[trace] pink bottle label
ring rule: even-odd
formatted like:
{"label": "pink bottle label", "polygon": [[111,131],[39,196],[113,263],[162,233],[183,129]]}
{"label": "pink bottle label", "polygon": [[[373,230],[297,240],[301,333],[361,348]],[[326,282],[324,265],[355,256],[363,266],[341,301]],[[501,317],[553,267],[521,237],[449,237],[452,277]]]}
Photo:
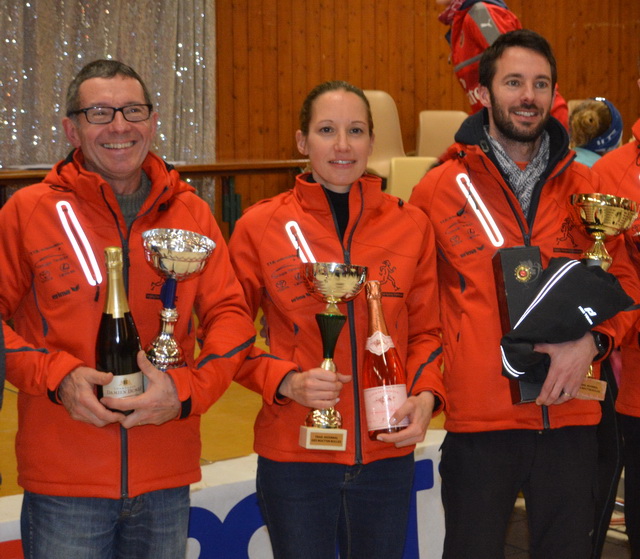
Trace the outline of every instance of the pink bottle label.
{"label": "pink bottle label", "polygon": [[392,427],[409,425],[409,418],[405,417],[400,423],[393,425],[390,424],[390,419],[398,408],[407,400],[406,384],[400,384],[398,385],[388,385],[364,389],[364,400],[368,430],[373,431]]}

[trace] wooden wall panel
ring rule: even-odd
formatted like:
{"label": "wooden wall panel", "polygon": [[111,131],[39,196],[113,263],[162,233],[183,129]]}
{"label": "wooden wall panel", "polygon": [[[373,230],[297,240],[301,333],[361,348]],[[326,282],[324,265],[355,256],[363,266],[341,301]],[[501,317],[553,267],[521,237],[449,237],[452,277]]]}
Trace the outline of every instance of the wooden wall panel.
{"label": "wooden wall panel", "polygon": [[[417,115],[423,109],[468,109],[467,102],[448,62],[449,50],[444,37],[447,28],[437,21],[439,7],[431,0],[217,0],[217,153],[219,159],[285,159],[299,157],[294,140],[299,107],[308,91],[317,84],[328,79],[345,79],[365,89],[384,89],[394,97],[399,108],[405,151],[415,150]],[[622,113],[625,125],[625,139],[631,135],[631,126],[640,115],[640,92],[636,83],[640,74],[636,63],[640,52],[640,2],[627,0],[560,2],[556,0],[510,0],[509,5],[525,25],[545,35],[553,45],[558,61],[560,91],[569,100],[601,95],[610,98]],[[290,178],[265,176],[256,178],[239,177],[237,187],[242,192],[244,206],[290,187]]]}

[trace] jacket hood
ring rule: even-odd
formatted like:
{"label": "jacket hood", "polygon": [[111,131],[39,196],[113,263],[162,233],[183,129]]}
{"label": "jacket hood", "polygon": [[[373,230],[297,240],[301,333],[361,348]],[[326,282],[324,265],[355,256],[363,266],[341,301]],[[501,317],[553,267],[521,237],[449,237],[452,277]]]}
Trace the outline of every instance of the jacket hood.
{"label": "jacket hood", "polygon": [[[304,173],[296,176],[296,182],[295,195],[302,207],[309,211],[330,211],[326,195],[321,185],[313,180],[311,173]],[[380,178],[374,175],[369,174],[365,174],[354,182],[350,190],[350,199],[357,199],[358,203],[362,202],[366,208],[377,207],[382,203],[383,193],[381,188],[382,182]],[[362,191],[366,191],[366,197],[362,198]]]}

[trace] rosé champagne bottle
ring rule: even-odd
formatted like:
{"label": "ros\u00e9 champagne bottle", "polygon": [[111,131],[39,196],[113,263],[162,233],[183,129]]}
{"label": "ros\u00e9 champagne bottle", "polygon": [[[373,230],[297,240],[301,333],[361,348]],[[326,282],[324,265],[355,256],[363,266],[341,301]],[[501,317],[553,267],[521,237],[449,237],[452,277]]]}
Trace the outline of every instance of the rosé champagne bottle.
{"label": "ros\u00e9 champagne bottle", "polygon": [[368,281],[365,286],[369,314],[368,327],[368,336],[366,344],[362,378],[365,409],[369,437],[374,441],[380,433],[393,433],[406,428],[409,424],[408,418],[404,418],[399,424],[391,425],[390,420],[394,413],[407,399],[405,370],[400,360],[398,353],[388,332],[383,314],[380,283],[376,281]]}

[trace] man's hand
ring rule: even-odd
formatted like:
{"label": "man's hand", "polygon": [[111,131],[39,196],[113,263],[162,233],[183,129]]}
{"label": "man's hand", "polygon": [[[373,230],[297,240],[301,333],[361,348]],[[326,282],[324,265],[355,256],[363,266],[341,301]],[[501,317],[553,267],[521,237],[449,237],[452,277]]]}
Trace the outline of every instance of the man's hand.
{"label": "man's hand", "polygon": [[325,409],[336,405],[339,400],[339,395],[344,384],[351,381],[351,376],[333,372],[318,367],[302,372],[291,372],[284,378],[279,387],[278,392],[284,396],[291,399],[304,406],[317,409]]}
{"label": "man's hand", "polygon": [[127,415],[118,414],[123,427],[128,429],[132,427],[149,424],[159,425],[176,418],[180,414],[181,406],[173,379],[166,373],[158,369],[151,364],[142,350],[137,354],[137,362],[147,381],[147,385],[144,393],[138,396],[123,398],[104,397],[101,401],[109,409],[125,411],[134,410],[131,414]]}
{"label": "man's hand", "polygon": [[415,396],[410,396],[407,400],[394,414],[391,420],[393,424],[399,423],[407,416],[411,423],[404,429],[395,433],[378,435],[377,439],[382,442],[393,443],[397,448],[416,444],[424,440],[430,420],[432,416],[435,402],[435,398],[432,392],[425,391]]}
{"label": "man's hand", "polygon": [[101,372],[88,367],[78,367],[72,371],[63,379],[58,388],[58,396],[72,419],[85,422],[100,427],[120,421],[122,414],[110,411],[98,401],[94,388],[97,384],[103,386],[111,382],[113,374]]}
{"label": "man's hand", "polygon": [[547,377],[535,402],[539,405],[545,405],[562,404],[574,398],[587,374],[593,359],[598,352],[591,332],[587,332],[583,337],[577,340],[562,343],[552,344],[541,343],[534,346],[534,351],[550,354],[551,362]]}

